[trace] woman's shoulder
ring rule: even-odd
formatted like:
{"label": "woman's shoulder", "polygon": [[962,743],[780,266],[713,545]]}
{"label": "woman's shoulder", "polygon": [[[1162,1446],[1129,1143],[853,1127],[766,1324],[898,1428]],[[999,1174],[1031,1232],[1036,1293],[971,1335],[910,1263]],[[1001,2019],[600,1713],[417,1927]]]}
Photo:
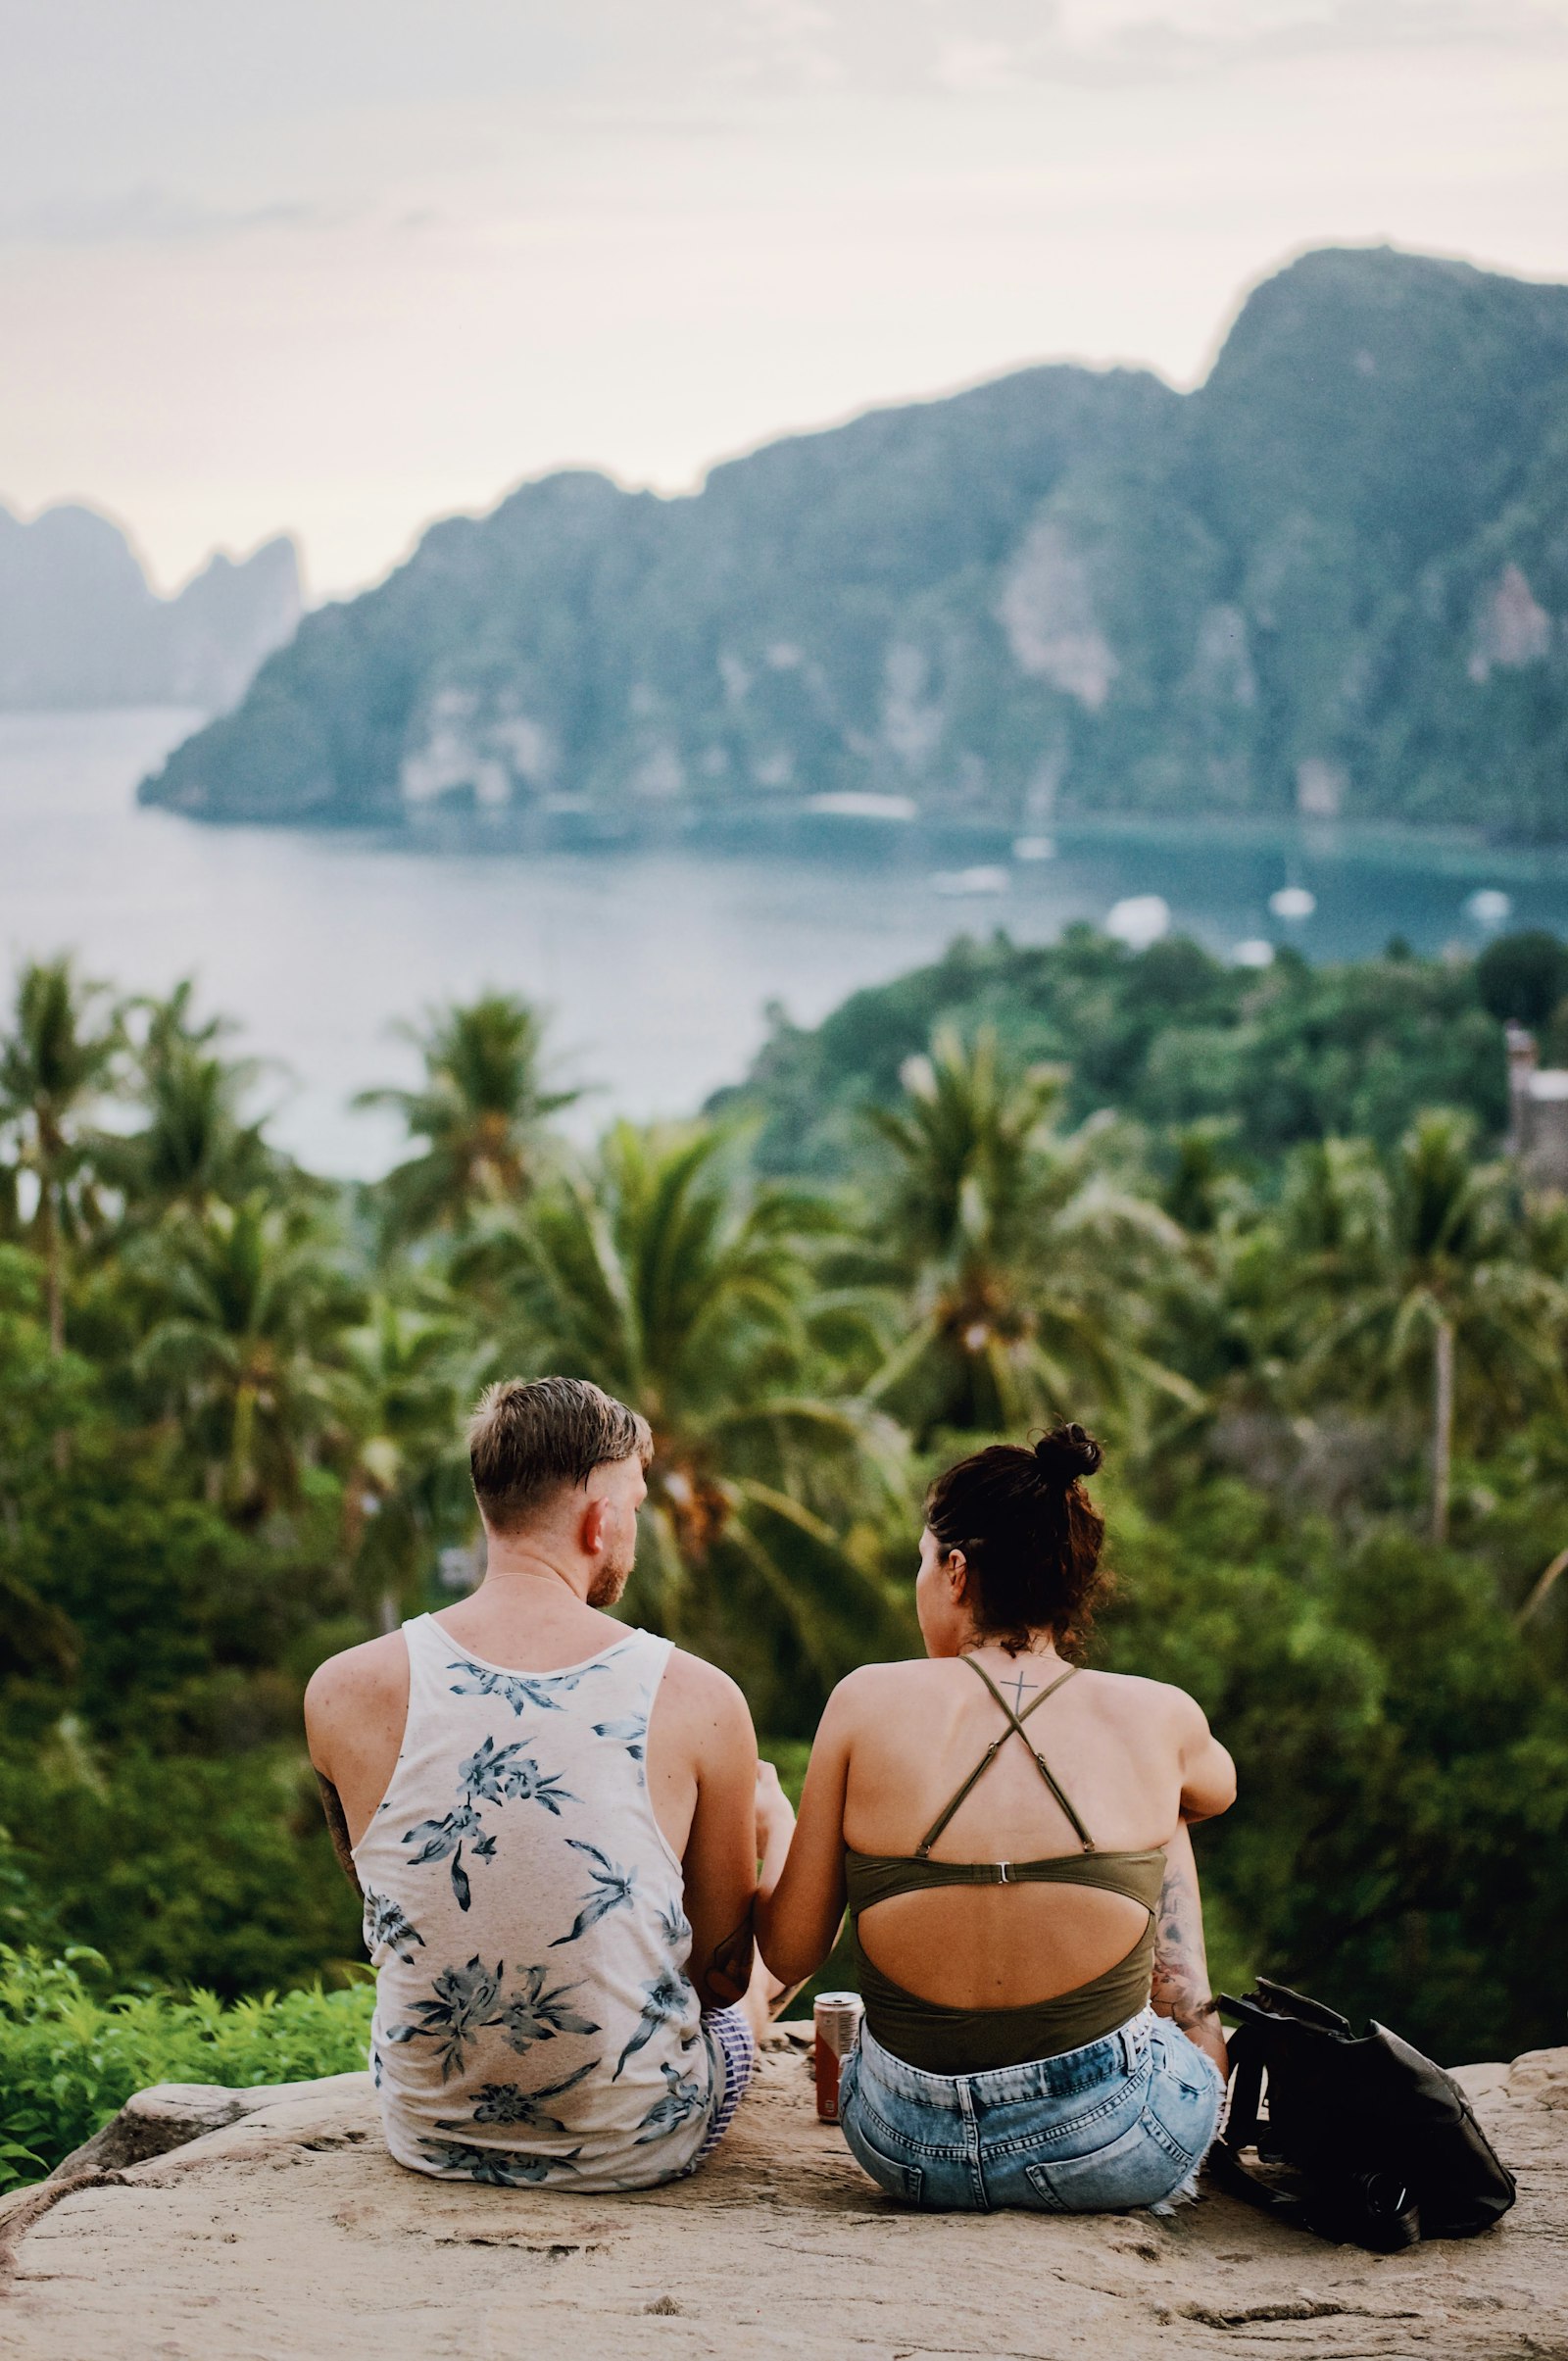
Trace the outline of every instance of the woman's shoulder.
{"label": "woman's shoulder", "polygon": [[909,1697],[923,1690],[928,1694],[946,1681],[952,1668],[947,1660],[921,1657],[867,1663],[854,1670],[837,1684],[828,1701],[827,1713],[843,1721],[881,1711],[894,1697]]}
{"label": "woman's shoulder", "polygon": [[1083,1675],[1085,1690],[1097,1697],[1107,1710],[1146,1723],[1153,1719],[1182,1732],[1195,1722],[1206,1726],[1202,1710],[1189,1693],[1173,1684],[1135,1674],[1086,1670]]}

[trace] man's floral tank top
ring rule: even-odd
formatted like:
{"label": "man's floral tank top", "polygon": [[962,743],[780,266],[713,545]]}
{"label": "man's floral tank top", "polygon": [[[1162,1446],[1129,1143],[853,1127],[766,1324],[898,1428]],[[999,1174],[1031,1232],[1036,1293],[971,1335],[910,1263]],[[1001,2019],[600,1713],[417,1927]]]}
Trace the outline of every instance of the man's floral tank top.
{"label": "man's floral tank top", "polygon": [[646,1730],[670,1643],[636,1630],[586,1662],[542,1674],[496,1666],[460,1648],[429,1615],[404,1625],[410,1662],[409,1718],[389,1788],[354,1855],[366,1900],[365,1939],[378,1976],[370,2060],[391,2155],[423,2173],[517,2186],[555,2183],[585,2190],[646,2187],[681,2173],[700,2148],[722,2082],[686,1971],[692,1933],[683,1913],[683,1872],[653,1812],[645,1775]]}

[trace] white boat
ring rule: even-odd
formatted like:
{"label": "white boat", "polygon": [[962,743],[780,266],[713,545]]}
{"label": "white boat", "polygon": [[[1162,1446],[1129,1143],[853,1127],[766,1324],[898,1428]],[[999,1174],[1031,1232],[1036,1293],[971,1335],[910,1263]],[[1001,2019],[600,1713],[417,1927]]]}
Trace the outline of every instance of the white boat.
{"label": "white boat", "polygon": [[1310,917],[1316,910],[1316,897],[1308,890],[1300,886],[1287,885],[1269,896],[1268,908],[1274,916],[1289,921],[1301,921]]}
{"label": "white boat", "polygon": [[1009,891],[1010,873],[1005,866],[981,864],[954,871],[936,873],[930,880],[932,890],[938,895],[951,898],[1001,895]]}
{"label": "white boat", "polygon": [[1510,917],[1513,907],[1511,897],[1501,890],[1483,888],[1472,893],[1463,904],[1464,914],[1474,922],[1486,927],[1500,926]]}
{"label": "white boat", "polygon": [[1011,849],[1016,860],[1027,862],[1040,862],[1054,859],[1056,848],[1054,839],[1048,835],[1027,835],[1016,838]]}
{"label": "white boat", "polygon": [[917,817],[918,808],[913,799],[906,796],[855,790],[819,794],[807,799],[806,810],[813,815],[898,825],[910,823]]}
{"label": "white boat", "polygon": [[1104,933],[1138,951],[1146,949],[1165,935],[1170,926],[1171,910],[1165,899],[1157,895],[1143,895],[1126,898],[1113,905],[1104,921]]}

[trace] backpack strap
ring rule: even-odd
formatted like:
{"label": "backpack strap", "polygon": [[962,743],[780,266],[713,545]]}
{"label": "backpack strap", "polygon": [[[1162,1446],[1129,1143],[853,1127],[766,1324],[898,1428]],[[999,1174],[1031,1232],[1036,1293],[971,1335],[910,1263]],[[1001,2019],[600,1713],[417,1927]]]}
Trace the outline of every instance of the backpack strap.
{"label": "backpack strap", "polygon": [[1259,2126],[1265,2041],[1257,2019],[1262,2013],[1243,2009],[1226,1995],[1219,1996],[1227,2010],[1244,2016],[1244,2022],[1229,2039],[1228,2049],[1232,2072],[1229,2112],[1223,2137],[1210,2147],[1206,2165],[1215,2184],[1250,2205],[1295,2227],[1306,2228],[1305,2209],[1300,2199],[1268,2183],[1242,2162],[1242,2150],[1254,2142]]}

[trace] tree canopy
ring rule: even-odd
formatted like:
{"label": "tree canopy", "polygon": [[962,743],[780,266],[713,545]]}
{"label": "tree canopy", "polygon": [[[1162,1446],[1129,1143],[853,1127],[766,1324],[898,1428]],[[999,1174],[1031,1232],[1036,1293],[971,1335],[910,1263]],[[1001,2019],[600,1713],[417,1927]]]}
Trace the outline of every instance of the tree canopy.
{"label": "tree canopy", "polygon": [[0,1942],[102,1952],[120,1990],[238,1996],[352,1977],[358,1920],[320,1826],[298,1729],[302,1685],[324,1654],[451,1596],[476,1569],[461,1419],[487,1377],[556,1370],[594,1378],[647,1413],[656,1444],[629,1614],[715,1657],[744,1683],[765,1737],[797,1768],[832,1682],[860,1661],[916,1647],[910,1600],[924,1484],[951,1455],[1068,1414],[1100,1433],[1116,1590],[1097,1659],[1190,1687],[1239,1758],[1240,1802],[1200,1840],[1216,1976],[1269,1972],[1382,2018],[1450,2060],[1553,2040],[1560,2025],[1548,1936],[1568,1906],[1568,1202],[1527,1187],[1503,1155],[1504,1015],[1559,1012],[1539,946],[1467,968],[1404,958],[1239,976],[1183,942],[1134,955],[1080,928],[1048,950],[967,945],[801,1033],[780,1022],[747,1085],[683,1124],[612,1123],[588,1147],[564,1138],[539,1012],[497,995],[426,1013],[416,1035],[423,1077],[390,1097],[410,1151],[381,1183],[335,1185],[302,1171],[270,1142],[262,1076],[182,990],[163,1004],[117,1003],[59,960],[24,969],[0,1040]]}

